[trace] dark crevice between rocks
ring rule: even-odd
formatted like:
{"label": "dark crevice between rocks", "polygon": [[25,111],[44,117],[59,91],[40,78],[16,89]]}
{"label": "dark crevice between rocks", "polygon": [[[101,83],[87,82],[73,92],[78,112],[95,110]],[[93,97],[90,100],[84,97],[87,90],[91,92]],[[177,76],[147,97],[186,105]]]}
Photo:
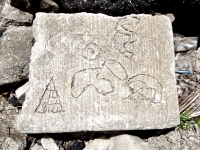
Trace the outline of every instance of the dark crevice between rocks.
{"label": "dark crevice between rocks", "polygon": [[28,145],[31,145],[32,141],[32,139],[34,139],[38,140],[44,137],[44,136],[48,136],[52,138],[57,141],[66,141],[77,140],[88,141],[93,139],[105,137],[106,138],[110,138],[110,137],[119,135],[123,134],[127,134],[140,137],[142,139],[147,139],[150,137],[164,135],[170,132],[171,131],[175,130],[175,128],[168,128],[170,129],[165,129],[147,130],[142,130],[118,131],[97,131],[78,132],[64,133],[51,133],[33,134],[28,134],[27,137],[28,137],[27,139]]}
{"label": "dark crevice between rocks", "polygon": [[17,89],[23,85],[27,82],[28,82],[28,79],[23,79],[20,81],[6,84],[0,86],[0,94],[5,92],[9,92],[13,90],[13,89]]}
{"label": "dark crevice between rocks", "polygon": [[140,137],[141,139],[146,140],[149,138],[154,136],[154,137],[167,134],[168,133],[171,131],[175,130],[175,128],[168,128],[170,129],[166,129],[148,130],[139,130],[121,131],[107,131],[103,132],[95,131],[91,132],[91,131],[84,132],[80,132],[62,133],[51,133],[33,134],[27,134],[27,145],[25,149],[26,150],[28,150],[32,144],[32,143],[36,143],[40,141],[43,137],[48,137],[53,138],[53,139],[61,144],[62,144],[66,141],[80,140],[81,141],[89,141],[95,139],[110,139],[111,137],[126,134]]}

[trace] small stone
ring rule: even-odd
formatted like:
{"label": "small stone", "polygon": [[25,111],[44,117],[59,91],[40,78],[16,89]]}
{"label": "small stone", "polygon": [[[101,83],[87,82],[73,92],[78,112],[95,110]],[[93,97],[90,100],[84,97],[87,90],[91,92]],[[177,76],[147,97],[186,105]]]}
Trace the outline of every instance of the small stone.
{"label": "small stone", "polygon": [[59,149],[57,145],[53,139],[51,138],[43,138],[41,139],[42,147],[43,145],[44,149],[51,150],[59,150]]}
{"label": "small stone", "polygon": [[16,27],[12,26],[12,27],[5,28],[1,30],[0,31],[0,82],[0,92],[4,90],[5,90],[5,86],[12,85],[14,85],[26,79],[28,79],[28,75],[29,71],[28,71],[30,59],[31,52],[31,48],[33,44],[32,28],[30,27]]}
{"label": "small stone", "polygon": [[125,135],[122,135],[111,137],[110,141],[110,145],[109,150],[154,150],[152,149],[151,149],[147,142],[145,142],[141,139],[139,137],[123,134]]}
{"label": "small stone", "polygon": [[72,140],[74,141],[70,141],[67,146],[67,150],[83,150],[84,146],[85,148],[85,143],[82,141],[76,140]]}
{"label": "small stone", "polygon": [[11,25],[14,26],[27,26],[32,24],[33,16],[32,14],[22,11],[16,8],[11,6],[9,3],[10,2],[5,2],[3,6],[1,6],[2,11],[0,11],[0,27],[7,27]]}

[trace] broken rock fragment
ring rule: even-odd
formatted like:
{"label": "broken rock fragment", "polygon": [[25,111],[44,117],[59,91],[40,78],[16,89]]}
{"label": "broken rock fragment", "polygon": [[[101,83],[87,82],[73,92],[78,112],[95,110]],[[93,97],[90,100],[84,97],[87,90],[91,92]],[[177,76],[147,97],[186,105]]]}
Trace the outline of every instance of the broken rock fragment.
{"label": "broken rock fragment", "polygon": [[28,72],[29,64],[30,60],[31,48],[33,44],[32,28],[30,27],[9,27],[1,30],[0,31],[0,91],[2,91],[6,84],[7,85],[12,85],[17,83],[25,79],[28,79]]}

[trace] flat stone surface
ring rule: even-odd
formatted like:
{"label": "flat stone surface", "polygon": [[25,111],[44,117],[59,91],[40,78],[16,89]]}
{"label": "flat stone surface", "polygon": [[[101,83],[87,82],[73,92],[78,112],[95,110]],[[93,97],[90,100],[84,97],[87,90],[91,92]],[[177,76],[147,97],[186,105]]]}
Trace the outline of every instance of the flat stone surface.
{"label": "flat stone surface", "polygon": [[29,77],[30,83],[30,88],[26,95],[26,100],[23,106],[21,114],[17,117],[15,128],[21,132],[29,133],[62,132],[87,131],[121,130],[144,129],[154,129],[169,128],[179,124],[179,118],[178,103],[174,69],[175,71],[173,40],[171,21],[167,16],[133,15],[122,17],[111,17],[100,14],[89,14],[85,13],[75,14],[53,14],[37,13],[33,26],[33,33],[36,41],[32,49]]}

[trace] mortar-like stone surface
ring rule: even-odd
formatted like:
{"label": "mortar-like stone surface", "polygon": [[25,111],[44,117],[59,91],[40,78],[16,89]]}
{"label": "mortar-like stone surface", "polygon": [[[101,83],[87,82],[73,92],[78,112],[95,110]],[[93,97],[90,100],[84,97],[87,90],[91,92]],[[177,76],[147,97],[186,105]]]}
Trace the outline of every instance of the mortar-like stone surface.
{"label": "mortar-like stone surface", "polygon": [[23,106],[21,114],[17,118],[15,126],[20,132],[31,133],[88,131],[128,130],[139,129],[156,129],[169,128],[179,124],[179,119],[178,102],[176,90],[173,39],[171,23],[169,18],[165,16],[133,15],[122,17],[111,17],[100,14],[89,14],[85,13],[75,14],[53,14],[37,13],[33,26],[33,33],[36,41],[32,49],[29,78],[30,80],[30,88],[26,95],[26,100]]}

